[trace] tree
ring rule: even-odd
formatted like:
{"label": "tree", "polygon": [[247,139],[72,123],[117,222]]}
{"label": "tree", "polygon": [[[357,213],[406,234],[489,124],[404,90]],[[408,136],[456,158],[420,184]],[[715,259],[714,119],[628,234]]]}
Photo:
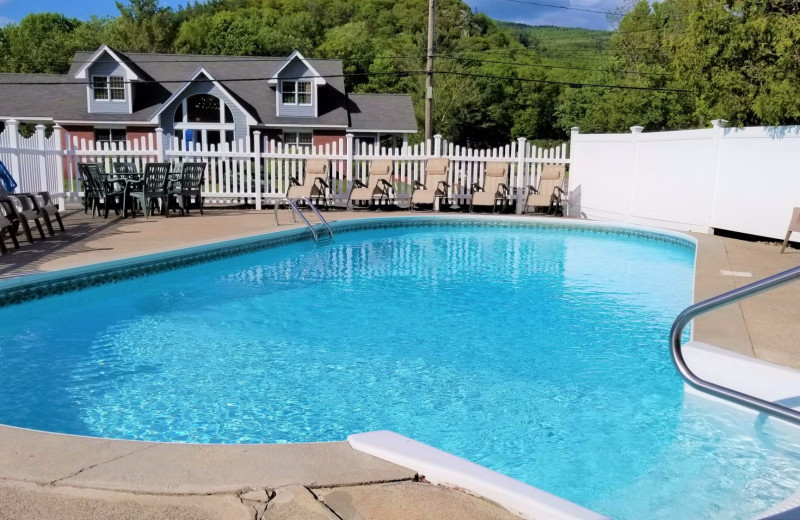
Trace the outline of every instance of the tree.
{"label": "tree", "polygon": [[121,15],[111,24],[109,38],[110,42],[114,47],[124,51],[139,52],[171,52],[177,29],[177,21],[173,12],[168,8],[160,7],[158,0],[129,0],[129,4],[116,3]]}
{"label": "tree", "polygon": [[17,25],[9,25],[2,29],[3,37],[0,43],[4,51],[0,56],[0,66],[4,72],[31,73],[65,73],[77,48],[71,33],[82,23],[75,19],[67,18],[62,15],[53,13],[29,14]]}

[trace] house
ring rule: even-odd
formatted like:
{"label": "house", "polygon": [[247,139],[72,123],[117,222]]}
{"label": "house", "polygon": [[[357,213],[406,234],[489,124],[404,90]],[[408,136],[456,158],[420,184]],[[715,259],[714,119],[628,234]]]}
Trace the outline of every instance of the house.
{"label": "house", "polygon": [[104,45],[94,52],[77,52],[67,75],[0,74],[0,122],[11,119],[36,124],[59,124],[72,136],[103,142],[116,142],[135,139],[162,129],[167,149],[175,136],[185,141],[212,145],[249,138],[256,129],[265,137],[296,145],[319,145],[338,140],[348,133],[363,141],[376,141],[389,136],[396,142],[407,142],[408,135],[418,132],[410,96],[406,95],[350,94],[345,91],[341,60],[306,59],[298,50],[285,58],[123,53]]}

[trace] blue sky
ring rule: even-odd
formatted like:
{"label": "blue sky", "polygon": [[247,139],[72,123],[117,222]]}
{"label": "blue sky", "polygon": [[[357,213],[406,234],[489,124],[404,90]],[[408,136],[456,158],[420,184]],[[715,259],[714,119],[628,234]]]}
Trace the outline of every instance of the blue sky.
{"label": "blue sky", "polygon": [[[599,29],[608,29],[608,23],[604,14],[543,7],[532,5],[519,0],[464,0],[474,9],[496,19],[525,23],[532,25],[550,25]],[[106,16],[115,16],[119,14],[114,0],[0,0],[0,25],[11,22],[18,22],[28,14],[38,12],[56,12],[81,19],[88,19],[91,15]],[[541,3],[573,7],[592,10],[613,11],[623,0],[529,0]],[[186,4],[186,0],[161,0],[160,5],[174,8]]]}

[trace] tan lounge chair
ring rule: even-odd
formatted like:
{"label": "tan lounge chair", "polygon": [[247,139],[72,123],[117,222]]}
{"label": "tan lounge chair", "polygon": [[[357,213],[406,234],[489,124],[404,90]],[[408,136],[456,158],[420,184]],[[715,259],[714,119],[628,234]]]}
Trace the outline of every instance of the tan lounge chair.
{"label": "tan lounge chair", "polygon": [[548,213],[563,212],[562,207],[562,196],[566,195],[562,188],[564,177],[564,165],[544,165],[540,173],[538,187],[531,185],[528,186],[528,193],[525,206],[523,212],[527,212],[529,207],[548,207]]}
{"label": "tan lounge chair", "polygon": [[330,169],[330,162],[326,159],[308,159],[305,165],[305,175],[302,185],[295,176],[290,178],[290,185],[287,191],[286,198],[293,200],[302,197],[306,197],[319,207],[320,199],[327,208],[329,204],[327,195],[328,185],[327,179]]}
{"label": "tan lounge chair", "polygon": [[508,171],[508,164],[499,162],[489,162],[486,166],[483,186],[473,182],[472,189],[472,194],[469,211],[472,212],[474,206],[492,206],[492,212],[494,213],[496,209],[501,212],[508,206],[510,191],[506,183]]}
{"label": "tan lounge chair", "polygon": [[393,169],[393,160],[375,160],[370,163],[368,185],[358,180],[354,180],[346,208],[351,208],[351,202],[367,202],[367,208],[372,207],[375,202],[375,197],[379,197],[378,202],[380,205],[384,200],[389,201],[392,196],[393,187],[392,183]]}
{"label": "tan lounge chair", "polygon": [[447,190],[450,186],[447,182],[450,160],[446,158],[429,158],[426,162],[425,170],[426,174],[425,184],[415,180],[413,184],[413,189],[410,200],[410,209],[413,210],[415,205],[424,204],[430,204],[434,208],[436,199],[440,200],[440,207],[447,203]]}
{"label": "tan lounge chair", "polygon": [[784,239],[780,253],[783,253],[788,244],[790,236],[793,231],[800,232],[800,207],[794,207],[793,210],[792,216]]}

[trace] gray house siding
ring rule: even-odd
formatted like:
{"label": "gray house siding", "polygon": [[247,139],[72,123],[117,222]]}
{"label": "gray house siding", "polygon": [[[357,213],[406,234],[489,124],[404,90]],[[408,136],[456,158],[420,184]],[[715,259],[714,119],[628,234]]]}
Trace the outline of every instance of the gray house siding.
{"label": "gray house siding", "polygon": [[[116,101],[94,100],[91,88],[92,76],[121,76],[127,80],[127,75],[126,71],[122,66],[115,62],[111,56],[105,53],[98,59],[99,63],[95,63],[88,68],[89,95],[90,113],[126,114],[129,113],[129,100],[121,101]],[[133,89],[126,88],[126,97]]]}
{"label": "gray house siding", "polygon": [[[309,106],[293,105],[283,104],[281,90],[279,84],[278,94],[278,116],[305,117],[314,117],[316,113],[316,105],[318,102],[316,89],[312,81],[312,104]],[[288,79],[293,80],[300,77],[307,78],[314,78],[313,72],[306,67],[301,60],[296,58],[283,69],[278,76],[279,80]]]}
{"label": "gray house siding", "polygon": [[230,110],[233,116],[234,124],[234,140],[247,139],[249,134],[248,131],[247,118],[244,112],[231,102],[229,96],[212,83],[208,82],[202,83],[193,83],[184,90],[179,97],[170,103],[163,111],[160,116],[160,125],[164,132],[165,145],[168,144],[175,134],[175,126],[174,119],[176,111],[183,101],[185,99],[197,94],[210,94],[220,99]]}

